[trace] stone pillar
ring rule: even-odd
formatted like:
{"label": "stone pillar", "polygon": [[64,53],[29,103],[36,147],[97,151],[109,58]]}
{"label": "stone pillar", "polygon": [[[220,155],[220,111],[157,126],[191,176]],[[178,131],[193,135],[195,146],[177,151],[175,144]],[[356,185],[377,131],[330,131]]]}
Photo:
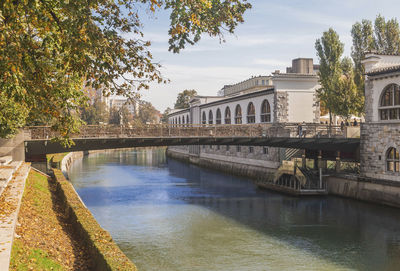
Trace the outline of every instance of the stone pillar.
{"label": "stone pillar", "polygon": [[336,154],[336,159],[335,170],[338,174],[340,172],[341,164],[340,155],[340,151],[337,151]]}
{"label": "stone pillar", "polygon": [[306,152],[304,149],[302,152],[302,166],[301,164],[302,168],[306,168]]}
{"label": "stone pillar", "polygon": [[326,164],[322,159],[322,151],[319,151],[318,156],[318,168],[324,168],[324,164]]}

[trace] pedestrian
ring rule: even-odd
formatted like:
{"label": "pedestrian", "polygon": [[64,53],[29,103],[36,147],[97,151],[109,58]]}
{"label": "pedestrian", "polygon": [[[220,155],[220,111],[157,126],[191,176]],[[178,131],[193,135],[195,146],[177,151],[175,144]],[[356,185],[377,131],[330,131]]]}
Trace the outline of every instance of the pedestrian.
{"label": "pedestrian", "polygon": [[342,132],[344,130],[344,126],[345,126],[343,121],[342,119],[340,126]]}
{"label": "pedestrian", "polygon": [[302,132],[303,128],[301,123],[299,123],[298,126],[298,134],[300,139],[302,136],[303,130]]}
{"label": "pedestrian", "polygon": [[346,119],[346,124],[345,124],[348,128],[349,124],[348,119],[347,121]]}
{"label": "pedestrian", "polygon": [[353,126],[357,126],[358,124],[357,120],[355,119],[353,124],[355,125]]}

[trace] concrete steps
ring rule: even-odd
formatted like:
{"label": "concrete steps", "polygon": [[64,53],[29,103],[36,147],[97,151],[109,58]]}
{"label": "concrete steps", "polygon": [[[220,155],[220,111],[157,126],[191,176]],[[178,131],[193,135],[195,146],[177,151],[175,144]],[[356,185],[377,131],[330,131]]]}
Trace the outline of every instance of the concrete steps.
{"label": "concrete steps", "polygon": [[4,190],[7,186],[9,182],[13,177],[13,175],[20,167],[22,163],[22,161],[12,161],[12,157],[10,156],[6,156],[4,157],[0,157],[0,197]]}
{"label": "concrete steps", "polygon": [[12,162],[12,156],[4,156],[0,157],[0,165],[6,165]]}
{"label": "concrete steps", "polygon": [[[25,182],[29,173],[30,168],[30,164],[18,162],[12,164],[18,167],[12,175],[12,181],[6,185],[10,186],[9,187],[9,193],[0,195],[0,197],[6,197],[5,200],[7,202],[12,206],[10,210],[12,213],[0,214],[0,271],[9,271],[9,266],[12,246],[14,238],[16,225],[22,197],[25,185]],[[6,169],[0,169],[0,171],[4,171]]]}

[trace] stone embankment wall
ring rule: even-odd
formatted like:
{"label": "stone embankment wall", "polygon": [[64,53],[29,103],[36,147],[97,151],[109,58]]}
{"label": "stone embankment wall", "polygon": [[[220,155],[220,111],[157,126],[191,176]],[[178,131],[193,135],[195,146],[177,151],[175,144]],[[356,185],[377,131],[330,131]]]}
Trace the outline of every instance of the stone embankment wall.
{"label": "stone embankment wall", "polygon": [[61,162],[60,167],[65,171],[63,172],[59,169],[54,169],[54,172],[57,189],[57,195],[63,203],[63,208],[80,239],[86,246],[93,259],[95,265],[92,269],[101,271],[106,270],[137,270],[135,266],[112,239],[111,235],[100,226],[91,213],[83,203],[72,185],[66,178],[63,173],[66,173],[74,160],[82,158],[84,154],[83,152],[68,153]]}
{"label": "stone embankment wall", "polygon": [[341,177],[337,176],[331,176],[327,178],[328,190],[329,194],[347,197],[355,199],[377,203],[400,208],[400,182],[396,181],[391,181],[379,180],[375,179],[356,176],[345,176]]}
{"label": "stone embankment wall", "polygon": [[[338,175],[325,177],[326,178],[328,194],[356,199],[400,208],[400,181],[388,181],[371,178],[362,177],[354,175]],[[275,169],[253,166],[236,162],[229,161],[228,156],[225,161],[223,160],[217,160],[204,157],[200,157],[187,154],[184,149],[179,150],[175,149],[167,149],[167,155],[173,158],[205,167],[236,175],[238,175],[255,179],[265,178],[271,174],[275,173]]]}
{"label": "stone embankment wall", "polygon": [[[217,170],[227,173],[247,177],[258,180],[265,177],[270,175],[275,172],[275,168],[269,168],[261,165],[245,163],[240,163],[240,159],[243,162],[243,158],[233,159],[228,156],[225,157],[216,155],[204,154],[199,156],[195,155],[190,155],[186,150],[182,148],[181,150],[174,148],[173,150],[168,148],[166,153],[170,157],[183,161],[192,163],[200,166]],[[261,162],[267,163],[267,161],[263,161]],[[236,146],[232,146],[232,148]]]}

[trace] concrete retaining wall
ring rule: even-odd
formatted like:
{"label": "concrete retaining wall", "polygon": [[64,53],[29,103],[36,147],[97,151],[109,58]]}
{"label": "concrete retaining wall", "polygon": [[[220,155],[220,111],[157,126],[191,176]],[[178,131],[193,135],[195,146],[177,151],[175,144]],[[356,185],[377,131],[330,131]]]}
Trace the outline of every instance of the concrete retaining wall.
{"label": "concrete retaining wall", "polygon": [[30,138],[30,135],[28,131],[21,130],[20,133],[9,139],[6,139],[0,138],[0,157],[3,156],[12,156],[13,160],[16,161],[24,161],[25,159],[25,151],[24,142],[25,140]]}
{"label": "concrete retaining wall", "polygon": [[377,203],[400,208],[400,183],[380,180],[361,178],[355,176],[339,177],[329,176],[331,177],[327,177],[327,181],[328,193],[332,195],[336,195],[355,199]]}
{"label": "concrete retaining wall", "polygon": [[[328,194],[350,198],[386,205],[400,208],[400,182],[379,180],[357,176],[346,175],[348,176],[329,176],[324,178],[326,178]],[[182,151],[172,150],[168,149],[166,154],[170,157],[187,162],[189,162],[200,166],[217,170],[231,174],[238,175],[255,179],[266,178],[275,173],[275,169],[271,169],[232,162],[228,161],[216,160],[204,157],[192,156]]]}
{"label": "concrete retaining wall", "polygon": [[189,155],[187,153],[174,150],[167,149],[167,154],[168,156],[185,162],[189,162],[193,164],[231,174],[247,177],[257,180],[265,177],[275,173],[275,169],[258,166],[233,162],[229,161],[228,159],[224,161],[224,160],[215,159]]}

